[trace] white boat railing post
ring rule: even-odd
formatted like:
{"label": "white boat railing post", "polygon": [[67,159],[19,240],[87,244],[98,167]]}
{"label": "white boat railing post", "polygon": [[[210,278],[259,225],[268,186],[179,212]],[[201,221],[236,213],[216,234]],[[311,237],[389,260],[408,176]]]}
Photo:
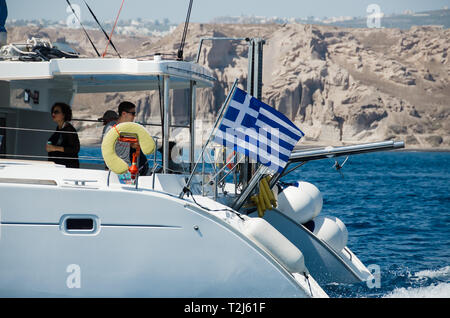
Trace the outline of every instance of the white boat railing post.
{"label": "white boat railing post", "polygon": [[170,77],[165,74],[163,82],[163,89],[164,95],[163,93],[164,111],[164,124],[163,131],[164,129],[163,150],[163,173],[166,174],[169,172],[169,150],[170,128],[170,121],[171,123],[170,114]]}
{"label": "white boat railing post", "polygon": [[[265,40],[258,38],[248,39],[248,67],[247,90],[249,94],[257,99],[262,100],[262,89],[263,81],[262,83],[263,71],[263,47],[265,44]],[[246,157],[243,165],[242,174],[241,180],[243,187],[246,187],[253,175],[258,169],[259,164],[251,161],[249,157]]]}
{"label": "white boat railing post", "polygon": [[[234,92],[238,82],[238,78],[234,82],[232,87],[225,101],[220,110],[217,118],[207,141],[203,147],[200,155],[194,166],[194,167],[187,182],[185,188],[178,197],[183,198],[185,193],[185,189],[188,188],[191,182],[196,169],[200,161],[200,160],[204,160],[204,155],[205,151],[207,148],[213,137],[217,127],[221,120],[226,110]],[[202,179],[202,183],[203,185],[203,181]]]}
{"label": "white boat railing post", "polygon": [[158,138],[155,138],[155,148],[153,162],[152,182],[152,190],[156,189],[155,188],[155,179],[157,163],[157,156],[158,142]]}
{"label": "white boat railing post", "polygon": [[195,122],[196,114],[196,82],[191,80],[190,85],[190,139],[190,154],[189,158],[190,172],[192,172],[194,167],[195,157],[195,128],[196,120]]}

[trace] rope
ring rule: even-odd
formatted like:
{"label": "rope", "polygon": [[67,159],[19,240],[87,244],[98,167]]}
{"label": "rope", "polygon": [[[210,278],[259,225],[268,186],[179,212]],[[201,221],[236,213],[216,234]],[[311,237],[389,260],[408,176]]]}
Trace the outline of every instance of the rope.
{"label": "rope", "polygon": [[4,127],[0,127],[0,129],[11,130],[21,131],[36,132],[54,133],[56,132],[64,134],[78,134],[78,136],[84,138],[84,139],[97,140],[101,137],[97,135],[95,135],[85,134],[76,132],[64,131],[49,130],[41,129],[32,129],[24,128]]}
{"label": "rope", "polygon": [[111,43],[111,45],[119,57],[120,59],[121,57],[114,44],[102,26],[98,20],[96,16],[92,10],[86,2],[85,0],[84,2],[94,19],[97,23],[98,25],[101,29],[106,37]]}
{"label": "rope", "polygon": [[[185,170],[181,171],[175,170],[168,168],[165,169],[173,173],[178,174],[183,174],[187,172]],[[155,163],[155,164],[152,170],[155,171],[159,168],[163,168],[163,165],[159,164],[160,163]]]}
{"label": "rope", "polygon": [[184,186],[183,192],[187,194],[188,198],[190,194],[194,203],[201,208],[206,210],[210,212],[230,212],[236,215],[243,221],[245,221],[245,220],[241,215],[239,212],[232,210],[228,208],[220,209],[211,209],[200,204],[196,201],[193,194],[189,188],[185,187]]}
{"label": "rope", "polygon": [[[91,135],[87,133],[74,132],[68,131],[58,131],[54,130],[38,129],[22,128],[10,127],[6,127],[0,126],[0,129],[24,131],[35,132],[55,133],[56,132],[66,134],[78,134],[79,137],[83,137],[84,138],[88,137],[92,139],[98,139],[102,137],[98,135]],[[159,139],[159,137],[153,136],[151,136],[155,139]],[[100,128],[102,127],[98,127],[96,128]]]}
{"label": "rope", "polygon": [[9,44],[11,45],[6,46],[12,49],[18,53],[20,54],[27,55],[36,55],[34,54],[36,53],[32,52],[23,51],[18,48],[13,44]]}
{"label": "rope", "polygon": [[102,58],[104,58],[107,52],[108,47],[112,39],[112,36],[118,21],[118,19],[120,15],[123,5],[125,0],[123,0],[119,11],[114,25],[110,35],[109,38],[109,40],[105,49],[104,53],[102,54]]}
{"label": "rope", "polygon": [[[25,131],[42,132],[46,132],[53,133],[57,131],[53,130],[37,129],[24,128],[6,127],[0,127],[0,129],[11,130],[21,130]],[[72,134],[77,134],[77,132],[63,131],[58,131],[59,133]]]}
{"label": "rope", "polygon": [[43,159],[41,158],[48,159],[61,159],[78,160],[76,159],[82,160],[86,160],[99,161],[99,160],[103,161],[103,158],[97,157],[83,157],[85,156],[77,157],[58,157],[48,156],[28,155],[20,155],[4,154],[0,154],[0,157],[4,156],[7,157],[15,157],[32,158],[36,158]]}
{"label": "rope", "polygon": [[120,135],[120,133],[118,129],[117,130],[117,125],[114,125],[113,128],[114,128],[118,135],[119,137]]}
{"label": "rope", "polygon": [[66,1],[70,7],[74,15],[80,24],[85,34],[95,51],[98,57],[100,57],[100,55],[92,40],[81,22],[80,18],[79,18],[71,4],[69,0],[66,0]]}

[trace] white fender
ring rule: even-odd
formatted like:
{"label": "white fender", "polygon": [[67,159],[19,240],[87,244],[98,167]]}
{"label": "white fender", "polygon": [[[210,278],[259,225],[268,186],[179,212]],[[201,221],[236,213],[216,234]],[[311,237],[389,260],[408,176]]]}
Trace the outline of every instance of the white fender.
{"label": "white fender", "polygon": [[335,217],[319,217],[314,220],[314,229],[313,233],[319,238],[323,240],[335,250],[339,252],[344,249],[347,244],[348,240],[348,232],[346,227],[344,223],[339,219]]}
{"label": "white fender", "polygon": [[128,171],[128,164],[115,153],[115,145],[121,133],[136,135],[142,152],[146,155],[148,155],[154,152],[156,147],[153,139],[144,127],[136,123],[130,122],[122,123],[110,129],[106,135],[104,136],[101,148],[102,150],[102,155],[107,166],[110,170],[117,174],[122,174]]}
{"label": "white fender", "polygon": [[268,222],[261,218],[248,218],[244,223],[243,233],[271,255],[287,268],[291,273],[309,273],[305,265],[303,253]]}
{"label": "white fender", "polygon": [[310,183],[306,182],[298,182],[298,186],[290,186],[286,188],[281,192],[279,192],[277,197],[278,203],[278,210],[299,224],[307,223],[319,215],[322,209],[323,203],[323,198],[321,193],[317,187]]}

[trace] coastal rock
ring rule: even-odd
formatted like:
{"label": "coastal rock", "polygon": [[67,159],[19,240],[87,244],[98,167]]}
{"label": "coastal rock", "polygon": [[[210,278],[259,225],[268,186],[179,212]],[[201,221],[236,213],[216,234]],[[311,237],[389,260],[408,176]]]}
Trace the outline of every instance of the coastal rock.
{"label": "coastal rock", "polygon": [[[185,60],[191,61],[196,60],[200,39],[206,37],[262,38],[267,41],[264,47],[262,100],[282,112],[299,126],[307,135],[301,140],[300,145],[339,145],[393,139],[406,141],[406,147],[410,149],[450,149],[450,67],[448,53],[450,42],[450,30],[437,27],[414,27],[409,30],[391,29],[354,29],[329,26],[294,24],[241,25],[221,24],[191,24],[184,49]],[[244,41],[204,41],[199,57],[199,63],[212,71],[217,80],[212,89],[199,89],[197,95],[197,117],[202,120],[202,127],[197,130],[207,135],[216,116],[234,80],[238,79],[240,87],[245,89],[248,69],[248,44]],[[74,113],[80,118],[98,118],[107,109],[116,109],[121,100],[128,99],[136,103],[138,112],[137,121],[160,124],[160,103],[158,91],[112,94],[77,95],[74,102]],[[182,24],[166,37],[117,37],[114,43],[124,57],[135,57],[152,58],[152,53],[175,54],[183,31]],[[34,35],[44,36],[54,40],[62,38],[85,56],[95,56],[92,49],[80,30],[73,31],[27,27],[17,27],[9,31],[10,41],[21,41]],[[174,123],[186,123],[188,114],[185,109],[173,107],[171,114]],[[171,97],[174,105],[181,105],[188,97],[184,91],[177,91]],[[104,47],[107,43],[100,32],[89,31],[98,47]],[[97,134],[87,124],[81,123],[76,126],[90,136]],[[185,141],[188,135],[179,129],[172,134],[177,140]],[[150,131],[155,135],[160,135],[160,127],[150,127]]]}

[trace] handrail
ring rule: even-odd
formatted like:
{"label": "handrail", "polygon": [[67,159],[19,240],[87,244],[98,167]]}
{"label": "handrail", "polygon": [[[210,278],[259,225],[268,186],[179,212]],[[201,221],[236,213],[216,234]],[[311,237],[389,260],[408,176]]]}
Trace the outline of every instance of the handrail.
{"label": "handrail", "polygon": [[[386,142],[381,142],[362,144],[349,146],[333,147],[329,146],[324,148],[313,149],[298,151],[294,151],[291,155],[287,165],[286,164],[285,170],[291,163],[305,162],[313,160],[317,160],[352,155],[381,151],[384,151],[400,149],[405,147],[405,143],[402,141],[384,141]],[[266,166],[260,166],[258,170],[250,181],[247,187],[236,200],[233,204],[232,208],[239,211],[252,192],[262,177],[267,171]],[[272,178],[269,187],[272,188],[279,180],[283,175],[283,173],[276,173]],[[293,169],[288,172],[290,172],[297,169]],[[297,168],[301,166],[302,165],[298,165]]]}
{"label": "handrail", "polygon": [[352,155],[374,152],[391,150],[400,149],[405,147],[405,143],[402,141],[386,141],[384,142],[379,142],[355,145],[348,146],[332,147],[331,146],[323,148],[295,151],[290,155],[289,163],[300,162],[345,156]]}
{"label": "handrail", "polygon": [[185,187],[181,193],[180,192],[179,198],[183,198],[186,192],[185,190],[189,189],[190,184],[193,178],[195,172],[199,163],[203,159],[205,151],[207,147],[212,140],[217,127],[218,127],[219,123],[219,122],[222,118],[222,115],[224,115],[235,89],[236,88],[238,83],[238,79],[236,79],[233,84],[232,88],[228,94],[224,103],[219,111],[218,116],[207,141],[203,147],[201,153],[192,170],[188,180]]}

